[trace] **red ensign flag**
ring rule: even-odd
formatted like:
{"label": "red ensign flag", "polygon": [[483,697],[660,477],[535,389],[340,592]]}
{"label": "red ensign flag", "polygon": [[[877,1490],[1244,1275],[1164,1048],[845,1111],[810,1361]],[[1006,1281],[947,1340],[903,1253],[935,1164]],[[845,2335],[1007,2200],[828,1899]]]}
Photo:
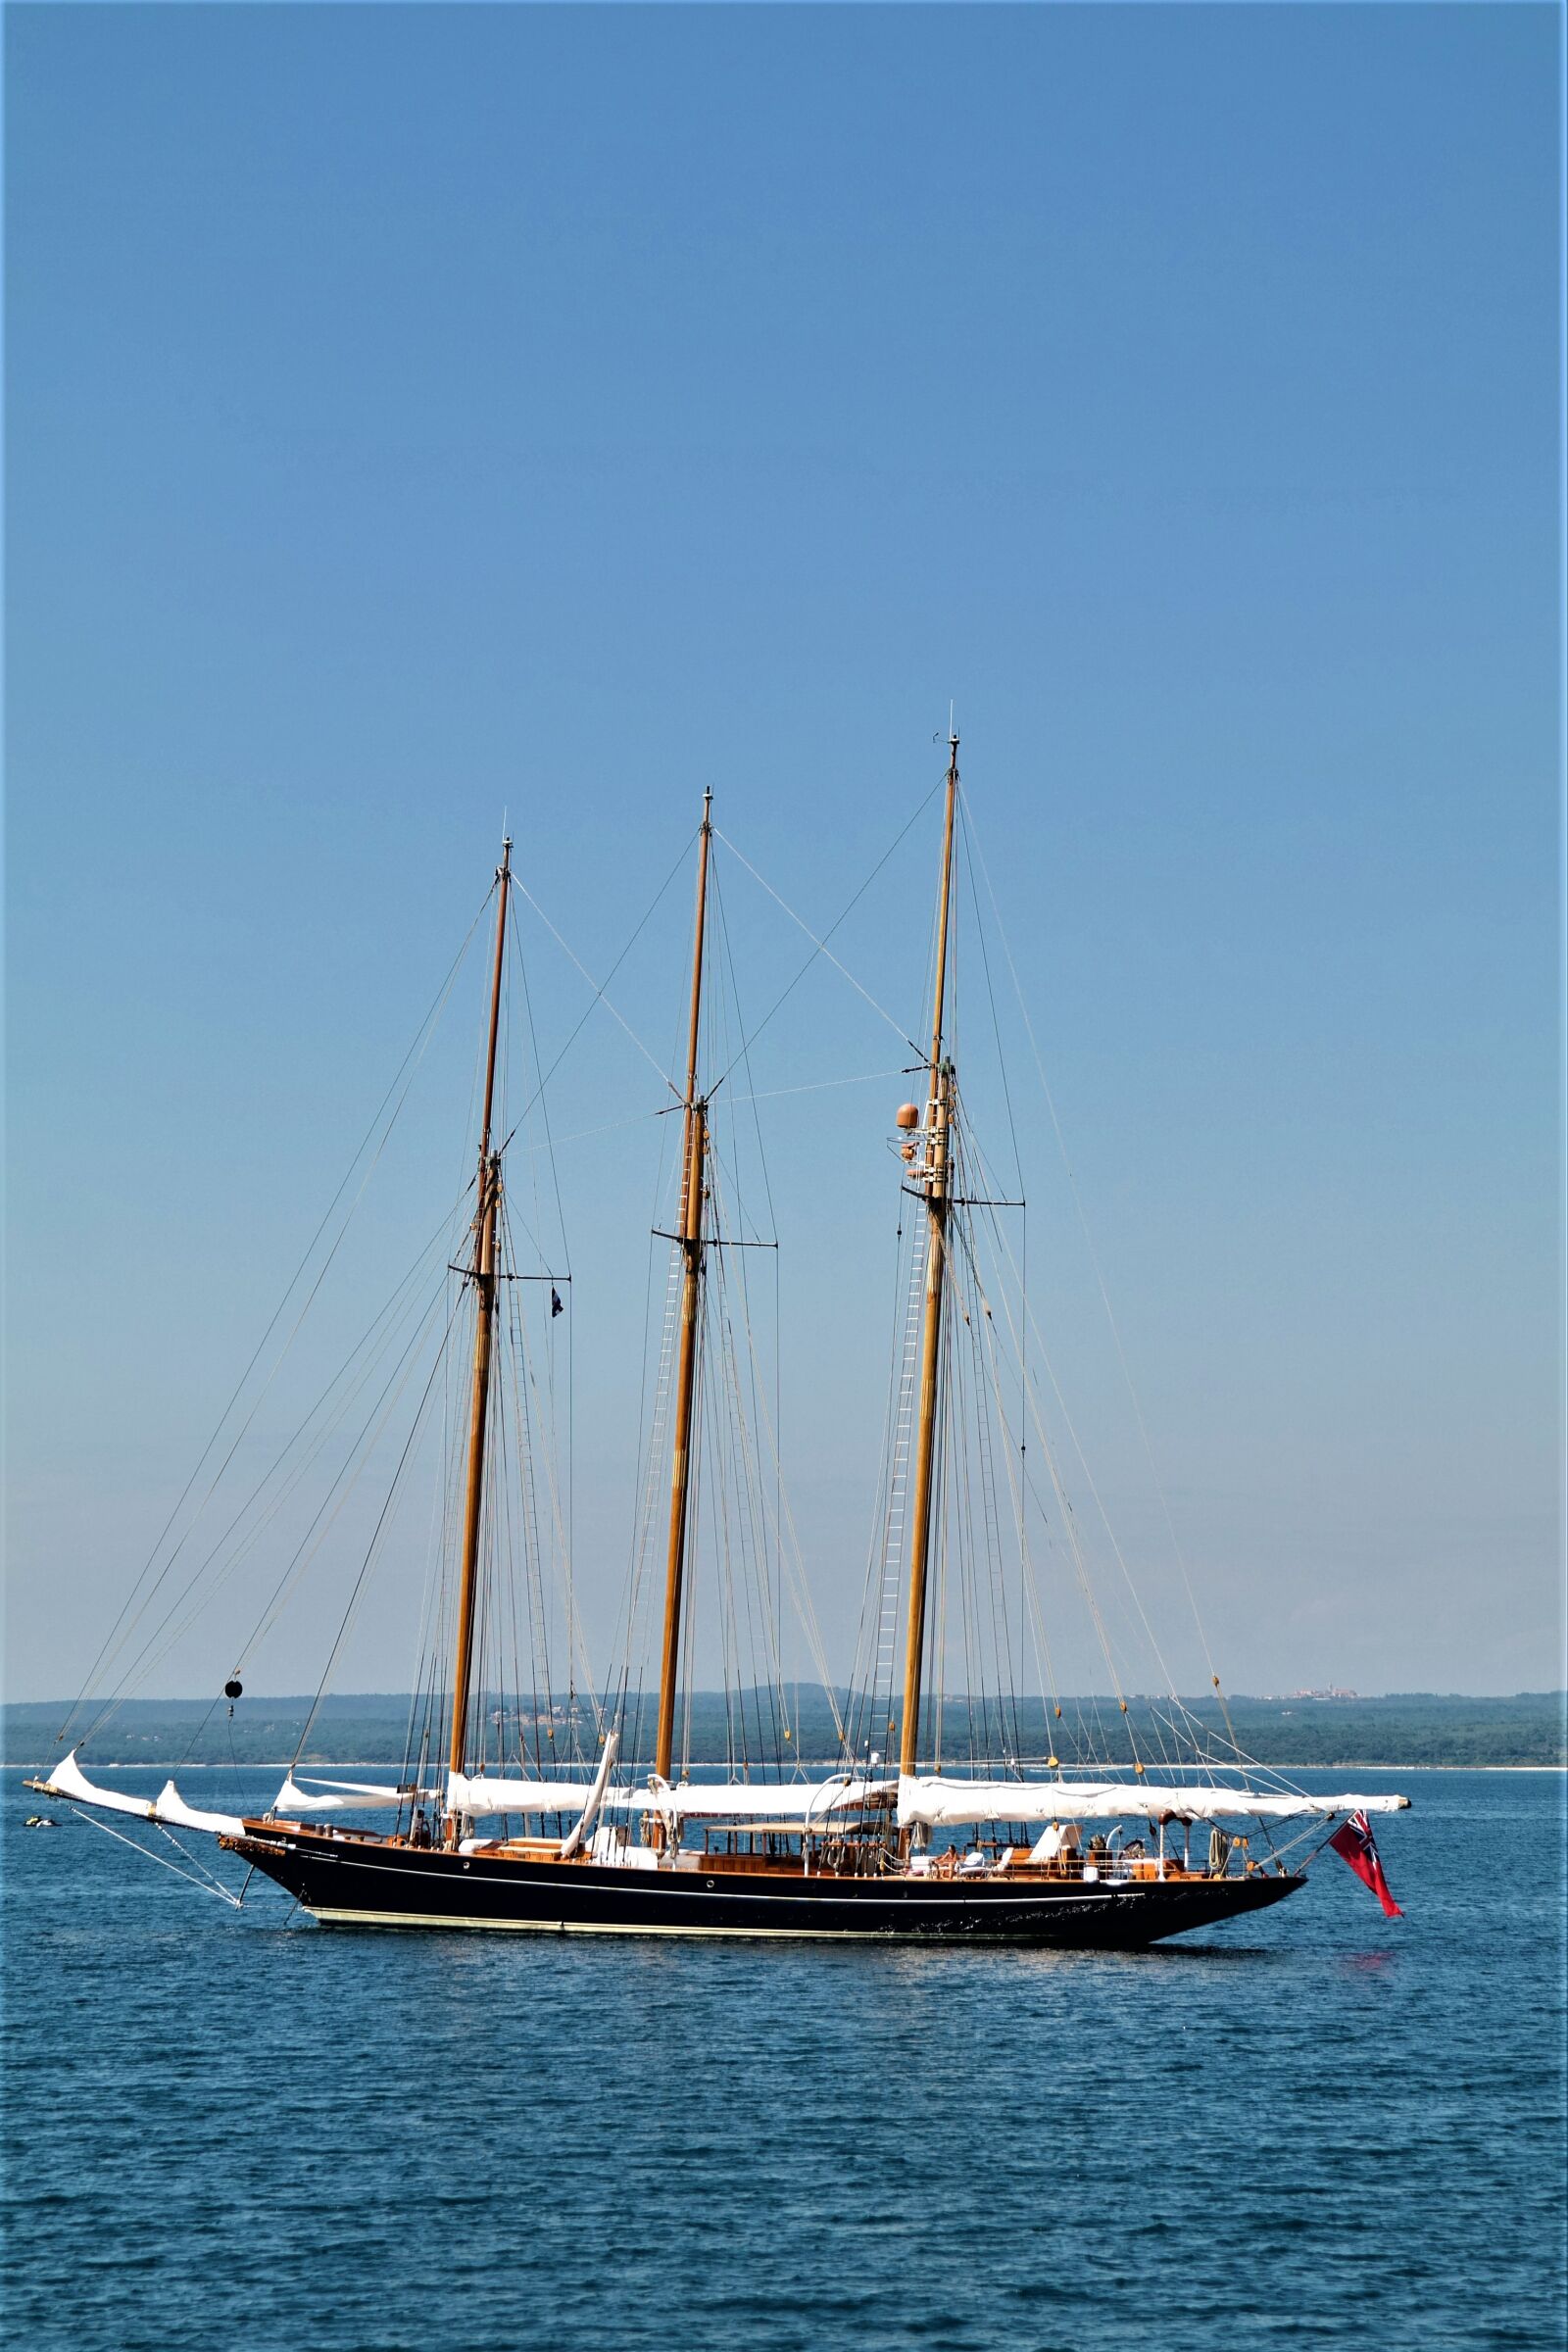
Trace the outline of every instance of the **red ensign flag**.
{"label": "red ensign flag", "polygon": [[1400,1917],[1402,1912],[1392,1896],[1366,1814],[1357,1809],[1328,1840],[1358,1878],[1378,1896],[1386,1917]]}

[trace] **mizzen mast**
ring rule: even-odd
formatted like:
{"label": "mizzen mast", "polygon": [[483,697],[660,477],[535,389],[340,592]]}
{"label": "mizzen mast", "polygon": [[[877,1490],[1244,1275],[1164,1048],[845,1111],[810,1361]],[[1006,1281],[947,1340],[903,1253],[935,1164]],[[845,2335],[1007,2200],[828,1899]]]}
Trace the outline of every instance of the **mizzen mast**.
{"label": "mizzen mast", "polygon": [[667,1549],[666,1583],[655,1764],[657,1775],[669,1780],[679,1661],[679,1640],[690,1513],[691,1444],[699,1329],[700,1290],[704,1251],[703,1221],[707,1137],[706,1102],[698,1098],[697,1084],[711,800],[711,790],[705,792],[698,868],[687,1067],[684,1101],[681,1209],[676,1231],[684,1258]]}
{"label": "mizzen mast", "polygon": [[[475,1289],[476,1312],[467,1464],[449,1761],[453,1775],[465,1773],[466,1731],[471,1695],[472,1653],[485,1474],[485,1455],[497,1290],[496,1240],[501,1189],[500,1152],[492,1152],[491,1141],[505,943],[510,891],[511,837],[507,837],[496,876],[498,902],[478,1167],[473,1254],[470,1276]],[[455,1819],[448,1822],[449,1839],[459,1833]]]}
{"label": "mizzen mast", "polygon": [[946,1265],[950,1184],[951,1069],[942,1054],[956,798],[958,736],[950,732],[950,763],[946,783],[945,820],[922,1176],[928,1219],[927,1262],[922,1327],[900,1769],[904,1776],[917,1771],[936,1453],[940,1354]]}

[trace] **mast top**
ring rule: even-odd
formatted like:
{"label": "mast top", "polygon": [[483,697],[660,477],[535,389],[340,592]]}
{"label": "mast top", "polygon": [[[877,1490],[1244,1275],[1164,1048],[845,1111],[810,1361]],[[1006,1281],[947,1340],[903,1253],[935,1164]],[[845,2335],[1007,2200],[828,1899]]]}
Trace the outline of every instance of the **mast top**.
{"label": "mast top", "polygon": [[501,863],[496,870],[496,883],[499,890],[483,1100],[482,1125],[479,1154],[481,1177],[481,1217],[482,1205],[483,1172],[489,1160],[496,1074],[500,1012],[509,891],[512,837],[504,833]]}
{"label": "mast top", "polygon": [[933,999],[932,1040],[929,1060],[932,1096],[934,1101],[943,1055],[943,1033],[952,895],[955,824],[956,804],[958,735],[950,710],[950,762],[946,780],[944,832],[939,904],[937,952]]}
{"label": "mast top", "polygon": [[710,812],[712,796],[711,787],[705,789],[703,816],[699,834],[699,851],[689,1034],[684,1100],[688,1123],[686,1147],[689,1160],[691,1139],[689,1122],[698,1100],[697,1087],[701,997],[706,920],[706,909],[710,848],[712,831]]}

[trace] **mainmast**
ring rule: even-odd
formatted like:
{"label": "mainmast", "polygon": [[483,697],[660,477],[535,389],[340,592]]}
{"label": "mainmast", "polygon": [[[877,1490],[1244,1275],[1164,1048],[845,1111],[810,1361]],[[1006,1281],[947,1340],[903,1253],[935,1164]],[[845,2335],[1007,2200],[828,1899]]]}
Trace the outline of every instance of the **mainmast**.
{"label": "mainmast", "polygon": [[[507,837],[497,873],[498,903],[484,1089],[471,1276],[477,1298],[466,1497],[449,1759],[452,1773],[461,1776],[466,1768],[466,1739],[471,1692],[472,1649],[484,1487],[486,1439],[496,1300],[496,1235],[501,1191],[500,1153],[490,1151],[505,941],[510,890],[511,837]],[[458,1835],[457,1819],[448,1818],[448,1838]]]}
{"label": "mainmast", "polygon": [[679,1657],[679,1639],[690,1506],[691,1442],[698,1344],[707,1134],[706,1103],[697,1097],[697,1078],[711,802],[711,790],[705,792],[698,869],[686,1086],[684,1100],[681,1209],[676,1231],[684,1258],[667,1549],[665,1605],[655,1763],[658,1776],[669,1780]]}
{"label": "mainmast", "polygon": [[951,731],[939,912],[923,1175],[928,1223],[927,1263],[923,1310],[906,1659],[900,1767],[903,1776],[917,1770],[936,1448],[941,1330],[945,1285],[950,1179],[951,1068],[942,1052],[956,796],[958,736]]}

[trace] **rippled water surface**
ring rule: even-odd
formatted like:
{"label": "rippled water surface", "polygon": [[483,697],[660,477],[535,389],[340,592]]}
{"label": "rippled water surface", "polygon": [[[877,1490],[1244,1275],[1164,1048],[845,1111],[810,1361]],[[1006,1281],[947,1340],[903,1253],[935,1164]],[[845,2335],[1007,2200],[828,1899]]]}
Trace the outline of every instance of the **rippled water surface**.
{"label": "rippled water surface", "polygon": [[[8,2342],[34,2352],[580,2352],[1009,2347],[1009,2352],[1244,2352],[1270,2344],[1545,2348],[1562,2342],[1562,1795],[1557,1776],[1358,1775],[1362,1785],[1404,1785],[1417,1809],[1379,1828],[1390,1878],[1409,1915],[1391,1923],[1331,1853],[1297,1897],[1258,1919],[1135,1957],[318,1931],[258,1882],[237,1918],[67,1815],[58,1833],[21,1833],[31,1800],[7,1788]],[[204,1775],[192,1801],[232,1804],[236,1790]]]}

